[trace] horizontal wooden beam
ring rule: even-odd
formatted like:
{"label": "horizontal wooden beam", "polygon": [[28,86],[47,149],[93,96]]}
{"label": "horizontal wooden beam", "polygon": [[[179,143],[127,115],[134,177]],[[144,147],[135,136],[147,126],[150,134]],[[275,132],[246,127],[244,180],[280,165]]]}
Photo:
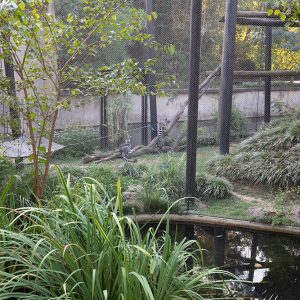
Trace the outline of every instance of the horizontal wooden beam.
{"label": "horizontal wooden beam", "polygon": [[[242,71],[234,71],[234,77],[237,78],[243,77],[250,78],[268,77],[277,78],[300,78],[300,70],[274,70],[270,71],[260,70],[250,71],[246,71],[240,70]],[[211,72],[212,71],[208,71],[207,74],[210,74]]]}
{"label": "horizontal wooden beam", "polygon": [[251,232],[269,233],[278,234],[282,234],[294,236],[300,236],[300,227],[284,226],[276,226],[251,222],[247,221],[238,220],[222,218],[206,216],[188,215],[181,215],[171,214],[167,216],[165,215],[155,214],[157,215],[143,215],[129,216],[136,220],[140,224],[157,224],[161,222],[165,223],[168,219],[172,224],[190,225],[194,225],[214,227],[220,227],[229,229],[234,230],[239,230]]}
{"label": "horizontal wooden beam", "polygon": [[265,71],[261,70],[263,71],[236,71],[235,70],[234,75],[236,78],[241,77],[274,77],[281,78],[286,77],[284,78],[289,77],[289,78],[293,77],[297,78],[300,77],[300,69],[299,71],[289,70],[281,70]]}
{"label": "horizontal wooden beam", "polygon": [[[282,21],[280,19],[266,16],[262,17],[263,16],[257,17],[244,17],[238,16],[237,19],[237,24],[240,25],[249,25],[260,26],[279,27],[285,27],[287,23],[288,22]],[[300,22],[298,21],[295,22],[289,25],[289,27],[300,27]],[[222,17],[220,20],[220,22],[224,22],[225,18],[226,17]]]}
{"label": "horizontal wooden beam", "polygon": [[238,12],[237,16],[240,17],[261,18],[273,18],[275,17],[269,16],[268,15],[266,11],[238,11]]}

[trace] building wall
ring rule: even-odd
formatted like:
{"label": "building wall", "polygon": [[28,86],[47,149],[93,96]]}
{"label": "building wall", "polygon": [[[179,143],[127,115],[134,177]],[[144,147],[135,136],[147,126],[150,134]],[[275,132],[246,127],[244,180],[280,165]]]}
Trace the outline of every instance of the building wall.
{"label": "building wall", "polygon": [[[74,125],[87,126],[98,126],[100,123],[100,97],[92,98],[80,98],[79,101],[86,105],[74,108],[69,111],[60,111],[57,123],[57,129],[62,129],[66,127]],[[246,117],[255,118],[263,116],[264,112],[264,92],[251,89],[242,89],[234,91],[233,98],[233,102],[236,107],[243,112]],[[158,120],[165,119],[171,119],[176,113],[188,97],[187,91],[183,91],[174,97],[158,97],[157,102]],[[198,121],[208,121],[213,119],[218,109],[218,105],[219,95],[217,90],[209,90],[202,98],[199,103]],[[286,108],[300,108],[300,89],[292,89],[288,90],[274,90],[272,93],[272,103],[281,102]],[[129,114],[129,121],[134,127],[141,122],[141,97],[133,94],[131,101],[131,110]],[[187,108],[181,118],[182,122],[187,119]],[[273,108],[272,115],[276,117],[277,113]],[[111,99],[112,95],[107,100]]]}

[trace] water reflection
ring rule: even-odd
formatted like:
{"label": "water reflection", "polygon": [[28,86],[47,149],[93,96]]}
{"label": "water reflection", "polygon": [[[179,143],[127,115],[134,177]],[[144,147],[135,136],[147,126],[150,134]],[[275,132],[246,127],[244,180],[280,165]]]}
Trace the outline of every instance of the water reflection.
{"label": "water reflection", "polygon": [[296,300],[300,299],[300,239],[298,238],[268,235],[255,234],[236,231],[226,231],[225,237],[220,237],[220,231],[210,228],[201,227],[196,227],[195,233],[197,238],[201,243],[203,248],[208,249],[205,253],[206,258],[205,260],[210,265],[224,266],[240,278],[252,282],[248,284],[240,284],[235,287],[248,299],[281,300]]}

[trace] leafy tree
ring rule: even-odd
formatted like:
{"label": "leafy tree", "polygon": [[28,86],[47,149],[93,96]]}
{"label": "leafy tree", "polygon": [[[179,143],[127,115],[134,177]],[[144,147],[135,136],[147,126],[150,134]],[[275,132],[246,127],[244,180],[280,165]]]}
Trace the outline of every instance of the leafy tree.
{"label": "leafy tree", "polygon": [[[9,54],[12,58],[14,70],[17,74],[16,86],[18,97],[6,97],[5,99],[19,108],[19,112],[26,123],[33,153],[31,157],[33,164],[34,190],[37,200],[43,196],[50,167],[50,161],[57,117],[60,109],[69,109],[78,96],[90,96],[110,93],[123,94],[129,91],[143,94],[147,91],[142,82],[143,74],[151,72],[155,61],[146,61],[142,71],[135,59],[128,59],[109,66],[103,65],[99,67],[95,66],[93,58],[99,53],[99,49],[103,49],[115,43],[131,41],[138,42],[152,46],[160,46],[156,43],[151,41],[151,36],[144,33],[144,25],[147,19],[154,16],[147,16],[142,10],[132,7],[129,0],[78,0],[68,2],[77,9],[70,10],[67,14],[55,16],[55,6],[63,2],[54,3],[50,0],[12,0],[2,7],[0,15],[0,46],[3,50],[0,59],[5,59]],[[46,135],[50,141],[47,150],[42,144],[42,139]],[[7,81],[3,80],[0,85],[4,90],[7,85]],[[160,83],[157,89],[161,90],[164,85]]]}
{"label": "leafy tree", "polygon": [[266,2],[271,6],[268,10],[268,15],[272,15],[277,16],[283,21],[288,21],[291,23],[293,23],[300,20],[300,4],[299,0],[263,0]]}

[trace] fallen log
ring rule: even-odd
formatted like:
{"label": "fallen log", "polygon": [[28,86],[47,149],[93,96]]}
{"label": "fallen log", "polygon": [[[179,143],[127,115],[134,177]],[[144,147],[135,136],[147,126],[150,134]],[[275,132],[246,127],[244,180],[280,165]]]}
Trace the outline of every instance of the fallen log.
{"label": "fallen log", "polygon": [[[169,151],[176,151],[184,149],[184,145],[180,145],[180,142],[175,141],[175,145],[168,148],[171,148],[167,151],[163,144],[164,139],[168,136],[174,127],[177,123],[187,107],[189,102],[187,98],[181,106],[179,110],[171,120],[165,133],[164,132],[164,137],[158,136],[153,139],[147,146],[139,145],[133,148],[132,156],[137,157],[145,154],[156,153],[160,153],[164,151],[168,152]],[[106,153],[102,153],[98,155],[88,155],[84,157],[83,162],[84,163],[96,162],[97,164],[117,158],[121,158],[121,154],[119,150],[115,150]],[[200,100],[207,90],[209,86],[217,76],[219,76],[221,72],[221,64],[216,69],[211,72],[207,77],[199,86],[199,92],[198,101]],[[161,146],[158,145],[160,142]]]}

